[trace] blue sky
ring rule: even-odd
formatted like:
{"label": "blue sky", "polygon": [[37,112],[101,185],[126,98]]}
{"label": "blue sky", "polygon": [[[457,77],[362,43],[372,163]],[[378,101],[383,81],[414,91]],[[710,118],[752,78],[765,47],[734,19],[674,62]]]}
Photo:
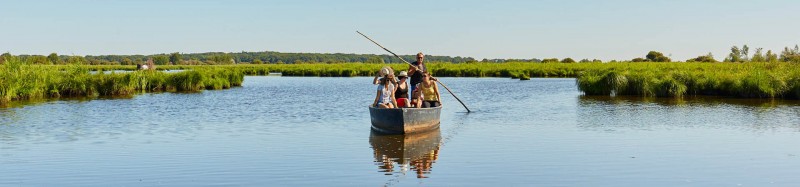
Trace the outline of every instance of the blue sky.
{"label": "blue sky", "polygon": [[719,61],[727,54],[731,46],[747,44],[753,49],[761,47],[775,51],[800,43],[800,13],[795,13],[800,5],[800,1],[780,0],[747,1],[701,0],[659,0],[647,1],[625,0],[592,1],[582,0],[477,1],[473,0],[405,1],[381,1],[355,0],[349,1],[269,0],[261,1],[231,0],[227,1],[153,0],[62,0],[0,0],[0,51],[15,54],[48,54],[52,52],[77,55],[183,53],[220,51],[225,52],[260,51],[334,53],[387,54],[355,33],[357,29],[399,54],[413,54],[420,51],[433,55],[466,56],[478,58],[547,58],[630,59],[643,56],[650,50],[660,51],[676,60],[683,60],[712,52]]}

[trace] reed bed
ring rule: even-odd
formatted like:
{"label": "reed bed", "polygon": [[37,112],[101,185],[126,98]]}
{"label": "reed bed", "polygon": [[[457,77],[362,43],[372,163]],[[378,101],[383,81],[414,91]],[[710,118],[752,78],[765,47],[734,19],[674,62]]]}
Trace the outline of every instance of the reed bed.
{"label": "reed bed", "polygon": [[674,97],[706,95],[711,96],[722,96],[748,98],[779,98],[796,99],[800,98],[800,65],[781,62],[779,63],[617,63],[603,64],[601,68],[597,68],[585,71],[577,76],[578,89],[582,91],[587,95],[629,95],[653,97]]}
{"label": "reed bed", "polygon": [[4,104],[14,100],[26,100],[52,98],[69,97],[126,96],[141,92],[159,91],[180,92],[194,92],[206,89],[224,89],[239,85],[243,82],[244,74],[236,69],[211,67],[195,67],[188,71],[173,73],[168,73],[157,71],[137,71],[122,73],[104,73],[100,71],[92,74],[90,66],[80,65],[53,66],[41,65],[25,65],[15,59],[5,61],[5,65],[0,65],[0,104]]}

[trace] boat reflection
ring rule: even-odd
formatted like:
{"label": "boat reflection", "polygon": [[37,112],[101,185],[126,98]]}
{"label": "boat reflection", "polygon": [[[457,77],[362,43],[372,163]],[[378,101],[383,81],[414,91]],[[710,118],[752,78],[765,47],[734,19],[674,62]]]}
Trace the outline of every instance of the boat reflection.
{"label": "boat reflection", "polygon": [[407,171],[411,170],[416,173],[417,178],[426,178],[431,171],[433,163],[437,160],[442,138],[439,128],[426,132],[412,134],[398,135],[387,135],[372,131],[369,141],[374,151],[375,164],[379,166],[379,171],[387,175],[391,175],[394,173],[400,173],[405,175]]}

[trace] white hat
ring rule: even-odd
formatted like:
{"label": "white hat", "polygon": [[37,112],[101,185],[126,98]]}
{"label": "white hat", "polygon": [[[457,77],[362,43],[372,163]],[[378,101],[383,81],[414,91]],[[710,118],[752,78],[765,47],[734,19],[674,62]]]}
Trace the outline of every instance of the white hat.
{"label": "white hat", "polygon": [[406,71],[401,71],[398,76],[399,77],[407,77],[408,75]]}
{"label": "white hat", "polygon": [[382,77],[387,75],[394,72],[391,72],[391,69],[387,66],[386,66],[384,67],[380,70],[379,75],[380,76]]}

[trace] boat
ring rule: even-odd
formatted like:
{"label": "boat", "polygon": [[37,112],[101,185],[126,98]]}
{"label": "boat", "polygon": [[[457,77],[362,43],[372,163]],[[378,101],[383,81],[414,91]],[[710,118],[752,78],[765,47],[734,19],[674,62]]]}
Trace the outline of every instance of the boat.
{"label": "boat", "polygon": [[424,132],[439,128],[440,122],[440,113],[442,108],[441,106],[429,108],[377,108],[370,106],[369,108],[372,127],[373,130],[381,133],[390,134],[404,134],[420,132]]}
{"label": "boat", "polygon": [[369,142],[374,151],[374,162],[378,167],[379,171],[387,175],[391,175],[399,172],[404,174],[410,170],[417,174],[417,178],[427,178],[431,171],[433,165],[438,158],[442,140],[440,129],[437,128],[430,131],[412,134],[391,135],[383,134],[373,131],[370,135]]}

